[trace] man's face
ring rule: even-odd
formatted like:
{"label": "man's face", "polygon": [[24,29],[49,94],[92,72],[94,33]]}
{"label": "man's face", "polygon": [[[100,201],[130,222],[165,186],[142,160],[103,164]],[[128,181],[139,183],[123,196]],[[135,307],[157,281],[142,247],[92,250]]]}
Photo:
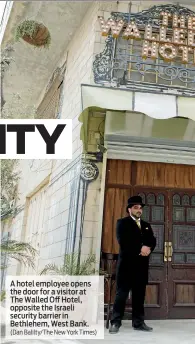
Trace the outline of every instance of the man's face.
{"label": "man's face", "polygon": [[141,205],[134,205],[133,207],[129,208],[129,211],[130,215],[134,216],[136,218],[140,218],[142,214],[143,210]]}

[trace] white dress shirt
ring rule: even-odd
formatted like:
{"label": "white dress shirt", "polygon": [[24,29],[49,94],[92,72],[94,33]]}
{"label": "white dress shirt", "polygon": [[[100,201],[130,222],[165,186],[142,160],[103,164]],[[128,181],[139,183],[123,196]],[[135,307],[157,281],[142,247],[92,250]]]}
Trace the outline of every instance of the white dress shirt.
{"label": "white dress shirt", "polygon": [[137,219],[131,215],[130,214],[131,217],[134,221],[139,223],[140,227],[141,227],[140,219],[141,218]]}

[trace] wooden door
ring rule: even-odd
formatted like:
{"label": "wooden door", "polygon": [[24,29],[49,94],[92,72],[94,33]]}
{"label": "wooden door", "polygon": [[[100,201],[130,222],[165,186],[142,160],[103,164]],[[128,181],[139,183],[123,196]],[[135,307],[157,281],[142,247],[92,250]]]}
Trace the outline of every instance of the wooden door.
{"label": "wooden door", "polygon": [[172,190],[169,194],[169,221],[168,225],[169,231],[169,248],[168,271],[168,290],[169,300],[168,305],[169,309],[168,314],[168,318],[195,318],[195,191],[184,190],[182,191]]}
{"label": "wooden door", "polygon": [[143,188],[135,187],[132,194],[142,196],[143,201],[146,205],[143,209],[142,219],[151,224],[157,242],[156,247],[152,254],[150,258],[149,279],[149,284],[146,289],[145,310],[145,314],[147,319],[163,319],[167,318],[168,311],[167,304],[167,297],[168,299],[167,290],[168,286],[167,279],[168,270],[167,269],[167,265],[164,258],[164,244],[168,239],[168,193],[163,190],[148,188]]}
{"label": "wooden door", "polygon": [[[116,223],[117,219],[122,217],[127,216],[126,210],[127,200],[131,195],[140,194],[146,203],[146,207],[144,207],[143,218],[151,223],[157,238],[157,245],[153,254],[151,257],[149,275],[149,284],[146,291],[146,305],[145,309],[146,313],[146,318],[151,319],[166,319],[168,310],[167,305],[167,265],[164,261],[164,241],[168,240],[168,228],[167,224],[168,214],[168,200],[167,191],[155,188],[132,187],[135,181],[134,174],[134,163],[129,161],[109,160],[107,166],[106,189],[105,194],[104,215],[102,239],[102,252],[109,254],[118,254],[119,248],[116,236]],[[112,302],[114,301],[115,293],[115,288],[114,286],[112,296]],[[105,290],[105,303],[107,300],[107,290]],[[131,299],[128,299],[127,304],[131,304]]]}
{"label": "wooden door", "polygon": [[[108,253],[117,254],[119,249],[116,237],[116,220],[121,217],[126,216],[126,211],[127,199],[132,195],[137,194],[141,194],[146,203],[143,214],[143,218],[151,223],[157,239],[157,246],[151,257],[149,276],[149,286],[147,286],[145,311],[146,309],[146,318],[151,319],[180,318],[195,318],[195,167],[191,166],[160,163],[140,162],[136,162],[117,160],[108,160],[106,182],[103,226],[102,237],[102,252]],[[112,302],[115,296],[115,288],[112,297]],[[173,253],[171,256],[171,247],[173,247]]]}

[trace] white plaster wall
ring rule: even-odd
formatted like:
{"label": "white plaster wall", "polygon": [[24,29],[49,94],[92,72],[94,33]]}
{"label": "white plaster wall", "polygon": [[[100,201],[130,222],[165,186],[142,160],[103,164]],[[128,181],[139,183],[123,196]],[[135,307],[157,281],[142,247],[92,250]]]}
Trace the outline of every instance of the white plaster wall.
{"label": "white plaster wall", "polygon": [[[42,249],[39,264],[40,270],[48,262],[61,264],[64,253],[72,252],[75,236],[75,251],[78,247],[78,233],[80,229],[80,218],[81,202],[79,202],[79,195],[82,191],[79,183],[81,162],[82,144],[80,140],[80,131],[81,125],[78,119],[82,109],[81,96],[81,83],[90,83],[91,70],[92,66],[95,36],[95,28],[97,20],[98,3],[94,3],[89,9],[84,18],[81,26],[75,35],[68,47],[65,55],[66,57],[68,52],[67,67],[65,75],[63,94],[63,100],[61,114],[61,118],[71,118],[73,121],[73,160],[58,160],[55,165],[52,171],[50,183],[48,191],[49,202],[48,209],[49,216],[47,221],[45,233],[44,245]],[[63,64],[63,57],[61,62]]]}
{"label": "white plaster wall", "polygon": [[20,180],[18,188],[18,192],[19,200],[18,205],[24,206],[23,205],[25,204],[26,198],[30,193],[34,192],[36,187],[40,184],[41,184],[43,180],[49,176],[52,170],[52,165],[54,165],[56,161],[52,162],[51,160],[20,160],[18,168],[18,170],[20,174]]}
{"label": "white plaster wall", "polygon": [[67,49],[64,53],[61,60],[56,66],[63,64],[68,52],[68,59],[66,73],[64,83],[64,88],[61,118],[69,118],[73,119],[73,160],[59,160],[55,161],[41,160],[21,160],[19,168],[21,179],[18,190],[20,198],[20,204],[24,204],[26,195],[30,193],[52,172],[51,180],[52,179],[59,175],[65,166],[66,166],[79,157],[82,151],[82,143],[80,140],[80,122],[78,122],[78,117],[81,111],[81,83],[90,83],[90,78],[92,65],[95,35],[95,29],[97,18],[98,3],[94,3],[93,6],[90,6],[79,28],[72,39]]}
{"label": "white plaster wall", "polygon": [[[40,253],[37,272],[50,262],[60,265],[63,260],[63,256],[65,252],[71,252],[73,246],[74,230],[79,230],[79,221],[75,229],[75,221],[81,207],[81,203],[77,204],[78,197],[82,147],[80,139],[80,123],[77,121],[82,109],[81,100],[81,83],[89,83],[90,81],[93,57],[95,36],[95,28],[97,20],[98,3],[94,3],[87,12],[80,27],[71,41],[59,64],[63,63],[68,51],[68,58],[64,84],[63,100],[61,118],[73,118],[73,160],[42,161],[44,160],[36,161],[24,160],[20,162],[19,170],[21,171],[21,177],[19,185],[19,193],[20,199],[19,204],[24,206],[26,197],[33,193],[46,177],[50,175],[50,180],[47,189],[47,199],[44,219],[43,234],[40,244]],[[22,235],[17,235],[19,241]],[[77,242],[75,242],[75,249],[77,246]],[[25,234],[25,225],[23,228]],[[18,215],[15,220],[17,222]],[[20,226],[22,227],[22,221]]]}
{"label": "white plaster wall", "polygon": [[75,162],[70,170],[62,169],[58,178],[51,180],[48,189],[48,200],[45,212],[44,232],[41,243],[40,254],[38,269],[39,271],[43,269],[45,265],[51,262],[58,265],[62,264],[62,260],[65,253],[71,251],[71,246],[72,242],[71,237],[71,233],[74,225],[77,208],[76,204],[77,204],[78,183],[80,172],[80,163]]}
{"label": "white plaster wall", "polygon": [[[95,2],[89,9],[84,18],[81,27],[77,31],[67,49],[65,55],[66,57],[68,52],[67,65],[67,69],[65,75],[63,95],[63,101],[61,113],[61,118],[68,118],[73,120],[73,161],[82,153],[82,143],[80,140],[80,133],[81,123],[77,120],[82,110],[82,104],[81,100],[82,96],[81,91],[81,84],[86,83],[90,83],[93,59],[95,36],[96,32],[98,11],[99,4]],[[63,166],[67,166],[70,162],[70,161],[59,160],[53,173],[53,176],[59,173]],[[62,57],[62,63],[64,61]]]}
{"label": "white plaster wall", "polygon": [[[21,211],[17,216],[16,218],[12,220],[6,221],[8,223],[3,223],[2,226],[2,238],[3,236],[3,235],[9,232],[11,240],[21,241],[22,229],[23,221],[24,211]],[[9,275],[16,275],[18,270],[19,264],[17,260],[10,258],[7,263],[8,269],[7,267],[6,273]]]}

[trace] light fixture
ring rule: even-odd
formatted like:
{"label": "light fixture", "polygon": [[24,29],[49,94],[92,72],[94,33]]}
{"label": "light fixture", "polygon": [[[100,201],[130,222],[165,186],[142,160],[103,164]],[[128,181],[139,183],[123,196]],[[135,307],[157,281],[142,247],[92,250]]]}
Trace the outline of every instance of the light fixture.
{"label": "light fixture", "polygon": [[168,26],[168,22],[169,18],[171,15],[170,13],[165,12],[161,12],[160,15],[163,19],[162,20],[162,25],[166,27]]}
{"label": "light fixture", "polygon": [[173,31],[173,43],[177,45],[184,45],[186,43],[184,38],[185,38],[184,32],[185,33],[184,29],[180,28],[174,28]]}
{"label": "light fixture", "polygon": [[178,28],[178,27],[182,28],[186,28],[185,21],[186,20],[184,15],[183,17],[183,15],[179,17],[178,14],[174,13],[176,14],[173,14],[173,23],[172,21],[173,28]]}
{"label": "light fixture", "polygon": [[190,47],[194,47],[195,49],[195,31],[190,30],[189,32],[188,30],[188,44]]}
{"label": "light fixture", "polygon": [[160,42],[167,42],[167,36],[166,38],[167,32],[167,28],[165,26],[161,26],[160,29],[160,33],[159,38]]}
{"label": "light fixture", "polygon": [[[178,50],[176,49],[178,48],[173,45],[174,44],[170,44],[166,43],[168,44],[161,45],[159,49],[159,53],[164,60],[168,62],[172,61],[177,55]],[[171,51],[172,52],[167,52],[167,50]]]}
{"label": "light fixture", "polygon": [[179,50],[182,51],[182,63],[186,64],[187,62],[188,64],[189,58],[189,48],[186,46],[181,46],[180,45]]}
{"label": "light fixture", "polygon": [[152,41],[156,41],[156,39],[153,35],[152,30],[152,25],[150,24],[148,24],[145,29],[144,39],[147,40]]}
{"label": "light fixture", "polygon": [[141,35],[136,23],[134,23],[130,22],[127,26],[125,32],[124,30],[123,38],[128,39],[132,38],[134,39],[141,40]]}
{"label": "light fixture", "polygon": [[149,56],[149,52],[150,54],[150,58],[156,60],[158,57],[158,44],[155,42],[150,43],[149,41],[144,41],[142,51],[142,57],[143,59],[147,59]]}
{"label": "light fixture", "polygon": [[116,22],[111,18],[108,19],[106,23],[103,17],[98,17],[101,29],[102,36],[108,36],[110,29],[111,29],[112,34],[114,38],[118,38],[122,29],[124,25],[124,21],[122,20],[121,20],[118,22]]}
{"label": "light fixture", "polygon": [[189,16],[188,19],[188,29],[191,30],[195,30],[195,17]]}

